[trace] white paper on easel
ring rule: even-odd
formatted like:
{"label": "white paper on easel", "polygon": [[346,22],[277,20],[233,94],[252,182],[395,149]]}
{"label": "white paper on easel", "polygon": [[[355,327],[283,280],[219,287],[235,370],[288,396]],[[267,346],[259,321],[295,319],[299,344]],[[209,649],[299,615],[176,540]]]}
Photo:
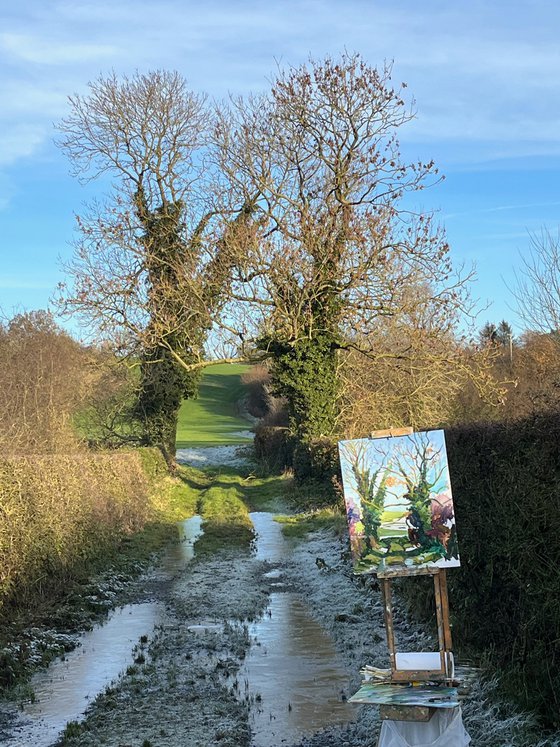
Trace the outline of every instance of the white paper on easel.
{"label": "white paper on easel", "polygon": [[[408,652],[404,653],[396,653],[395,661],[397,670],[402,671],[414,671],[437,670],[441,670],[441,658],[439,652]],[[453,670],[453,659],[451,659],[452,663]]]}

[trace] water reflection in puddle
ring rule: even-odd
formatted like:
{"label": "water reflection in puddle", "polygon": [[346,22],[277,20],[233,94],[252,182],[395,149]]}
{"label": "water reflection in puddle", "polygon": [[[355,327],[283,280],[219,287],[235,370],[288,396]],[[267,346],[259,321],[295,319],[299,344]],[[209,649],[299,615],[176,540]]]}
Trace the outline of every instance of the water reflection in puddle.
{"label": "water reflection in puddle", "polygon": [[161,570],[168,573],[173,573],[182,570],[194,557],[195,553],[194,546],[197,539],[203,534],[202,523],[202,517],[196,515],[178,524],[179,536],[179,541],[175,544],[168,548],[162,560],[161,566]]}
{"label": "water reflection in puddle", "polygon": [[256,534],[255,551],[257,559],[274,563],[279,562],[285,559],[289,553],[290,546],[290,542],[283,537],[282,530],[282,525],[274,520],[273,514],[266,512],[254,512],[249,514],[253,523]]}
{"label": "water reflection in puddle", "polygon": [[[164,605],[159,601],[125,606],[111,612],[106,622],[81,636],[79,647],[52,663],[47,670],[38,673],[32,678],[31,686],[35,694],[36,702],[24,705],[20,727],[16,727],[14,738],[1,742],[7,747],[49,747],[56,739],[68,721],[80,721],[89,703],[126,669],[132,663],[132,651],[142,635],[150,636],[156,624],[162,620]],[[167,576],[182,570],[194,556],[194,543],[202,533],[200,516],[196,516],[179,524],[180,540],[168,549],[162,561],[162,570]]]}
{"label": "water reflection in puddle", "polygon": [[[252,744],[259,747],[288,744],[329,725],[347,722],[355,717],[355,709],[342,700],[347,693],[349,674],[336,662],[336,654],[331,639],[309,613],[305,604],[299,596],[290,592],[273,592],[266,612],[262,619],[250,626],[252,645],[238,675],[239,681],[255,702],[251,712]],[[267,513],[251,514],[257,532],[256,553],[258,558],[279,563],[290,552],[290,543],[283,538],[280,525]],[[267,576],[281,579],[281,569],[275,569]]]}
{"label": "water reflection in puddle", "polygon": [[157,620],[161,605],[157,603],[147,603],[126,606],[111,613],[106,623],[81,636],[81,645],[62,659],[54,661],[47,670],[34,676],[31,683],[37,700],[24,706],[23,713],[32,720],[21,725],[15,740],[7,740],[6,745],[45,747],[52,744],[68,721],[75,721],[80,719],[89,701],[96,697],[126,666],[132,664],[131,652],[141,636],[151,633]]}

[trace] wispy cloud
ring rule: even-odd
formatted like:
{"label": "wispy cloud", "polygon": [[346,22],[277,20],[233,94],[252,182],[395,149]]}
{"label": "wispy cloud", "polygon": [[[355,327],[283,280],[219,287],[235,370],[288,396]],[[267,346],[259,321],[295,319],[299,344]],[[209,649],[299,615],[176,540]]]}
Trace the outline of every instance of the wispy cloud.
{"label": "wispy cloud", "polygon": [[486,208],[478,208],[465,211],[449,213],[442,215],[442,219],[446,220],[454,218],[479,214],[489,214],[502,212],[517,211],[535,208],[543,208],[560,206],[560,201],[551,201],[549,202],[545,202],[518,204],[504,205],[494,206]]}
{"label": "wispy cloud", "polygon": [[7,210],[15,192],[14,186],[6,176],[0,173],[0,212]]}
{"label": "wispy cloud", "polygon": [[[343,50],[360,51],[371,64],[394,59],[395,78],[406,81],[417,102],[418,116],[400,135],[405,145],[421,143],[438,153],[446,142],[453,146],[452,162],[465,164],[538,152],[560,152],[560,97],[556,94],[560,72],[560,53],[555,32],[560,22],[560,6],[541,0],[531,3],[473,0],[467,5],[446,0],[403,0],[393,4],[364,0],[318,0],[215,0],[185,4],[183,0],[30,0],[0,13],[0,65],[0,96],[3,102],[0,120],[12,143],[0,145],[0,163],[12,163],[38,149],[50,135],[50,124],[64,113],[66,94],[85,89],[87,82],[114,67],[118,73],[159,67],[179,69],[194,86],[216,96],[263,88],[278,59],[283,64],[298,64],[310,54],[318,57]],[[18,131],[32,133],[26,148],[22,138],[12,147]]]}
{"label": "wispy cloud", "polygon": [[14,164],[22,158],[32,156],[45,141],[49,132],[49,128],[41,124],[35,125],[23,123],[17,127],[15,124],[10,127],[5,128],[0,139],[0,167],[6,167]]}
{"label": "wispy cloud", "polygon": [[0,50],[9,56],[25,62],[29,62],[42,65],[66,65],[76,63],[107,61],[118,52],[116,47],[104,44],[94,44],[86,42],[74,43],[63,37],[58,39],[46,39],[37,34],[1,33],[0,38]]}
{"label": "wispy cloud", "polygon": [[[506,267],[524,228],[555,219],[558,212],[552,171],[560,165],[560,95],[560,48],[556,37],[560,21],[560,4],[545,0],[471,0],[467,3],[444,0],[401,0],[393,2],[378,0],[217,0],[28,0],[2,4],[0,15],[0,204],[3,223],[0,245],[22,265],[21,280],[13,267],[4,266],[11,274],[0,282],[4,297],[29,298],[34,306],[50,283],[29,276],[25,251],[14,249],[18,240],[36,248],[47,279],[66,236],[60,213],[64,189],[73,189],[59,177],[68,170],[61,154],[47,145],[54,134],[52,125],[66,113],[68,94],[86,91],[88,82],[113,69],[119,74],[158,68],[178,69],[194,88],[216,97],[265,89],[277,65],[298,65],[311,55],[317,58],[347,50],[361,52],[368,62],[379,65],[394,59],[394,82],[407,81],[409,94],[416,99],[417,118],[399,133],[406,158],[433,157],[451,177],[442,186],[442,218],[448,219],[451,244],[459,243],[462,258],[477,257],[481,275],[489,277],[487,296],[495,290],[495,256]],[[33,190],[43,210],[40,235],[28,217],[28,199]],[[83,200],[83,193],[66,195],[65,209],[68,214]],[[520,178],[511,180],[506,170]]]}

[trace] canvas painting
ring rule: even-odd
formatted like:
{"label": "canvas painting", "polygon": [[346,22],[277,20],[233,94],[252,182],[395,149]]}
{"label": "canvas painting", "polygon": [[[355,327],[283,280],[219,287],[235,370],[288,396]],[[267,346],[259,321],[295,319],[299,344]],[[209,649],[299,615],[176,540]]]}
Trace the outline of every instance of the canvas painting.
{"label": "canvas painting", "polygon": [[444,431],[436,430],[395,437],[351,440],[338,442],[350,539],[356,573],[372,573],[391,568],[402,569],[426,566],[451,567],[460,565],[457,541],[455,518],[447,459]]}

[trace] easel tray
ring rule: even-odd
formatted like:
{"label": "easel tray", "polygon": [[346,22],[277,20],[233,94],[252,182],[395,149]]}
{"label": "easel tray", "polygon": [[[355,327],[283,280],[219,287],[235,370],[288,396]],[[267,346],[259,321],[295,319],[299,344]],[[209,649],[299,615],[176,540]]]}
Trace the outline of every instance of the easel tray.
{"label": "easel tray", "polygon": [[349,702],[366,704],[404,706],[422,706],[432,708],[454,708],[460,705],[457,688],[444,686],[426,686],[391,684],[365,683],[354,695],[349,698]]}

